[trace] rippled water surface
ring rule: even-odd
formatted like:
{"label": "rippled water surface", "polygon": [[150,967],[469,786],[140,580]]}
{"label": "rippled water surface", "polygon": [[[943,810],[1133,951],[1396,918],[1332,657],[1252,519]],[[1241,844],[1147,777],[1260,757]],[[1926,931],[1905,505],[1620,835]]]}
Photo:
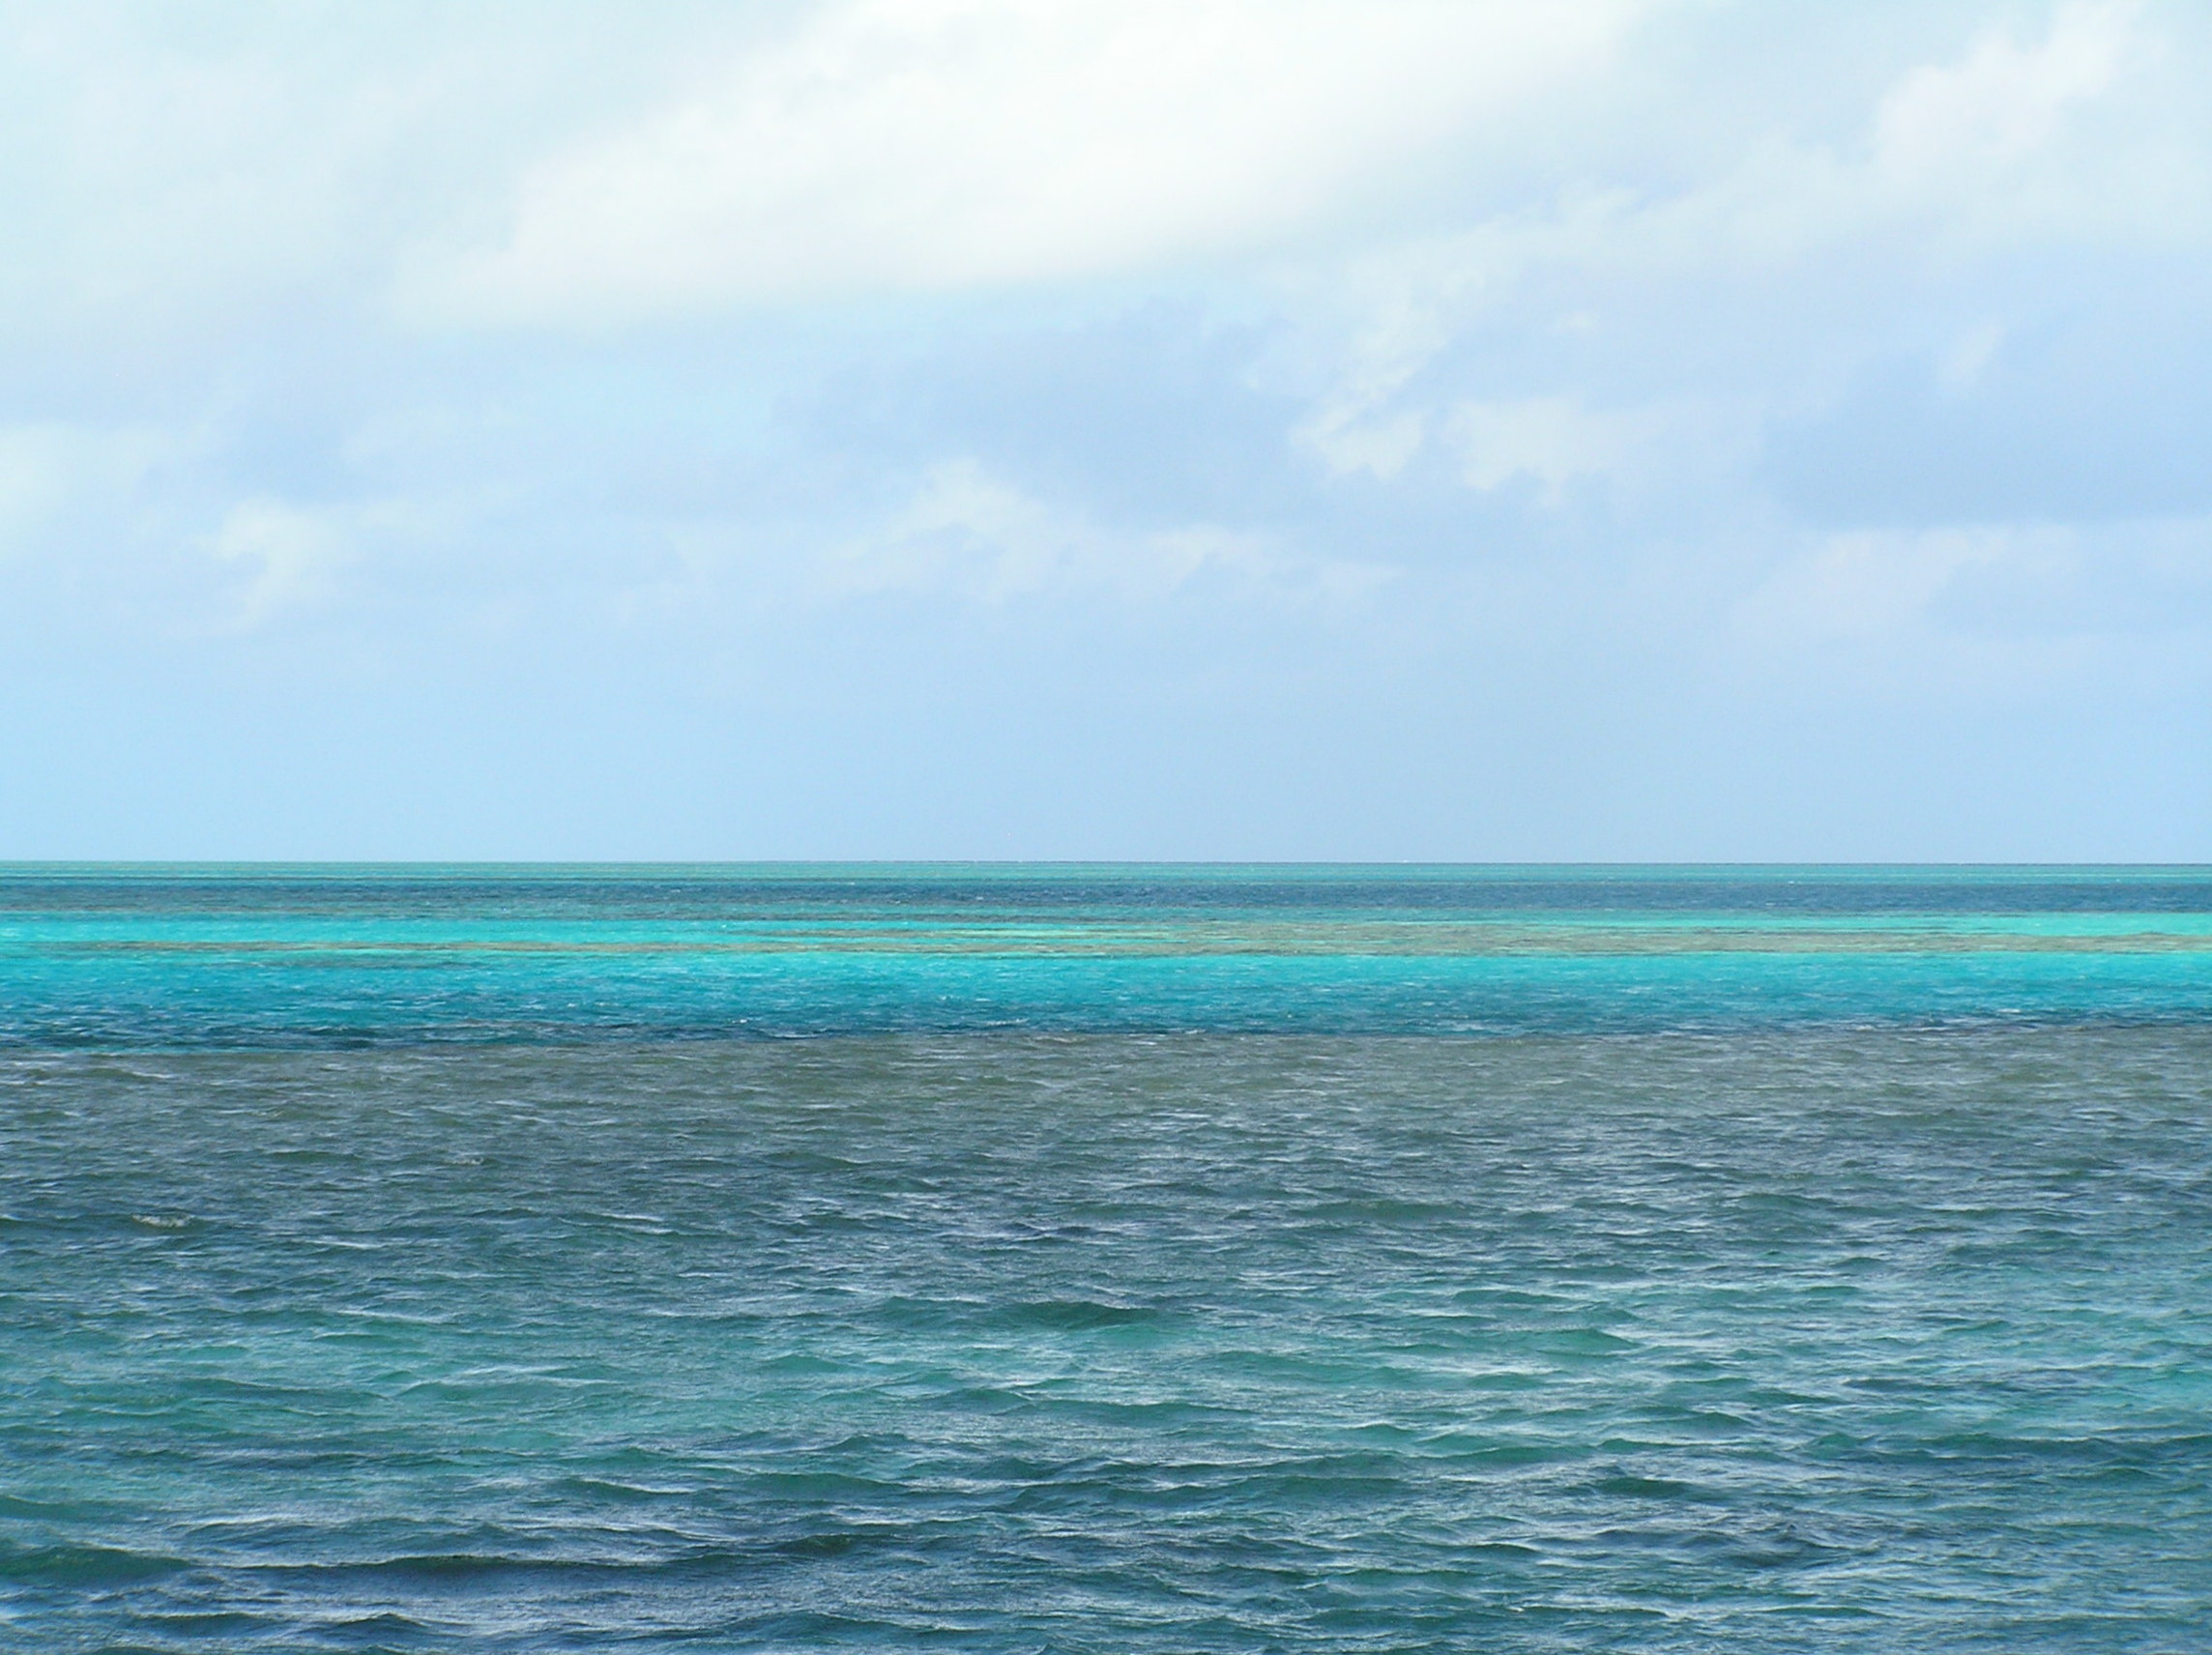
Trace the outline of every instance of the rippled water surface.
{"label": "rippled water surface", "polygon": [[218,870],[0,870],[0,1647],[46,1650],[2202,1650],[2212,1604],[2212,883],[2201,871]]}

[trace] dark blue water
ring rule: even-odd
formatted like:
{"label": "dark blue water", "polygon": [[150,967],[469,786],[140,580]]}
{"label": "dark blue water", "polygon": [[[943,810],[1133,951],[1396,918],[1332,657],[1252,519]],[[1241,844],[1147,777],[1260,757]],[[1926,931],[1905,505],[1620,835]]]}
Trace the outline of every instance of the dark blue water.
{"label": "dark blue water", "polygon": [[15,870],[0,878],[0,1647],[65,1650],[2199,1650],[2212,1624],[2212,878],[2202,870]]}

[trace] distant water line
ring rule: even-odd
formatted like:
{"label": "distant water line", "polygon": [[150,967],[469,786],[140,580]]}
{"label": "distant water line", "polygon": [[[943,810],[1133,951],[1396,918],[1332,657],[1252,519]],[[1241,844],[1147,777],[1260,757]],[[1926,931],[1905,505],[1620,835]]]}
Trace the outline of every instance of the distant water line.
{"label": "distant water line", "polygon": [[0,1045],[268,1044],[682,1038],[981,1030],[1412,1033],[1655,1031],[1845,1022],[2191,1020],[2212,1015],[2212,874],[2191,869],[1953,870],[1129,869],[306,869],[240,874],[192,869],[18,868],[0,879],[0,962],[11,991],[0,1010]]}

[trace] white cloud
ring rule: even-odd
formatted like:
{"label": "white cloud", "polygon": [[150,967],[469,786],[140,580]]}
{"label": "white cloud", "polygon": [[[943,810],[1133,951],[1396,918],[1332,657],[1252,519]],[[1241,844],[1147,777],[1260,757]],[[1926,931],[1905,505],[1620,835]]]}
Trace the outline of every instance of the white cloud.
{"label": "white cloud", "polygon": [[1512,110],[1601,61],[1650,0],[840,0],[811,9],[788,38],[742,56],[716,89],[548,160],[522,179],[509,235],[456,258],[423,255],[405,299],[419,311],[495,320],[602,320],[838,292],[914,291],[1113,274],[1248,246],[1343,204],[1364,180],[1475,122]]}
{"label": "white cloud", "polygon": [[2003,29],[1984,33],[1962,61],[1949,65],[1924,66],[1904,76],[1884,99],[1876,118],[1874,149],[1878,167],[1893,179],[1947,183],[1975,170],[2023,160],[2052,139],[2070,109],[2110,89],[2129,46],[2138,7],[2127,3],[2084,4],[2060,6],[2042,41],[2026,45]]}
{"label": "white cloud", "polygon": [[111,499],[131,494],[160,461],[185,452],[189,445],[173,435],[138,427],[104,428],[65,422],[44,422],[0,427],[0,554],[23,542],[90,498]]}
{"label": "white cloud", "polygon": [[50,427],[31,426],[0,430],[0,547],[4,547],[48,515],[69,493],[69,458],[64,449],[63,434]]}
{"label": "white cloud", "polygon": [[1341,354],[1334,385],[1294,434],[1294,441],[1319,456],[1333,476],[1363,470],[1384,480],[1398,475],[1425,444],[1429,421],[1425,411],[1393,409],[1391,403],[1407,383],[1451,337],[1442,302],[1463,276],[1457,271],[1438,281],[1434,272],[1422,278],[1386,263],[1382,276],[1353,269],[1351,285],[1367,312]]}
{"label": "white cloud", "polygon": [[2135,519],[2086,529],[2061,524],[1999,524],[1945,529],[1851,532],[1825,536],[1777,570],[1736,607],[1738,629],[1783,649],[1809,642],[1894,643],[1944,634],[1961,639],[2146,638],[2160,634],[2212,632],[2212,518]]}
{"label": "white cloud", "polygon": [[242,627],[256,627],[281,611],[311,606],[330,595],[335,573],[352,556],[347,535],[335,513],[306,509],[274,498],[260,497],[240,502],[228,511],[208,545],[216,558],[242,565],[248,572],[242,588],[235,595],[235,623]]}
{"label": "white cloud", "polygon": [[1462,451],[1464,476],[1470,486],[1489,491],[1522,477],[1536,479],[1548,498],[1556,499],[1574,479],[1610,474],[1626,464],[1652,428],[1649,417],[1587,411],[1568,397],[1546,397],[1507,403],[1464,402],[1453,414],[1453,436]]}
{"label": "white cloud", "polygon": [[1374,418],[1353,398],[1338,398],[1325,405],[1294,433],[1294,440],[1318,453],[1332,475],[1341,476],[1362,470],[1384,481],[1397,477],[1426,445],[1429,419],[1422,410],[1400,411]]}
{"label": "white cloud", "polygon": [[1953,257],[2023,243],[2094,235],[2159,241],[2204,231],[2204,213],[2181,210],[2204,183],[2201,154],[2184,170],[2164,121],[2156,43],[2144,37],[2129,0],[2058,6],[2041,37],[2024,43],[2009,28],[1985,29],[1954,62],[1920,65],[1898,74],[1872,112],[1862,145],[1841,151],[1811,144],[1761,145],[1734,172],[1648,214],[1623,248],[1640,257],[1783,271],[1845,247],[1888,246],[1906,257],[1934,250]]}
{"label": "white cloud", "polygon": [[1809,554],[1786,566],[1739,607],[1738,622],[1754,633],[1780,639],[1877,637],[1922,626],[1935,600],[1962,570],[2039,552],[2048,555],[2067,542],[2063,531],[2042,531],[2039,545],[2023,545],[2018,534],[1999,527],[1912,532],[1857,532],[1828,536]]}
{"label": "white cloud", "polygon": [[1987,318],[1961,333],[1938,356],[1936,380],[1946,394],[1956,397],[1965,395],[1973,390],[2004,342],[2008,330],[2003,322]]}
{"label": "white cloud", "polygon": [[621,9],[558,0],[401,8],[304,6],[274,0],[209,0],[185,8],[145,0],[31,0],[0,8],[0,106],[7,110],[6,143],[0,146],[0,208],[9,225],[8,258],[0,261],[0,334],[49,340],[57,329],[79,328],[75,342],[133,349],[148,334],[171,330],[198,343],[266,324],[274,302],[350,307],[387,288],[399,248],[461,220],[486,223],[531,158],[634,110],[702,50],[740,26],[728,9],[643,1]]}
{"label": "white cloud", "polygon": [[1389,579],[1395,571],[1379,566],[1297,557],[1260,535],[1200,523],[1149,532],[1115,531],[1043,502],[995,478],[971,458],[934,466],[911,500],[884,525],[834,549],[819,566],[819,591],[833,598],[894,591],[946,595],[987,603],[1058,591],[1107,593],[1129,598],[1158,597],[1204,577],[1222,578],[1244,593],[1323,601],[1349,599]]}
{"label": "white cloud", "polygon": [[[1811,397],[1857,339],[1825,329],[1840,314],[1881,338],[1901,295],[1925,289],[1935,267],[1972,272],[2027,247],[2168,247],[2212,238],[2212,156],[2175,42],[2126,0],[2054,8],[2039,28],[1985,27],[1937,61],[1899,66],[1861,105],[1855,131],[1840,143],[1794,136],[1785,128],[1750,133],[1667,189],[1607,185],[1623,158],[1616,152],[1546,207],[1493,214],[1457,232],[1364,249],[1325,275],[1304,270],[1285,282],[1285,297],[1327,346],[1310,352],[1330,364],[1300,388],[1312,400],[1295,439],[1334,472],[1397,477],[1428,443],[1455,451],[1469,483],[1486,490],[1526,475],[1555,500],[1573,478],[1654,470],[1655,446],[1705,471],[1743,458],[1767,409]],[[1752,322],[1773,309],[1795,356],[1748,365],[1741,390],[1693,366],[1660,391],[1659,402],[1703,401],[1703,413],[1594,410],[1586,387],[1586,363],[1635,362],[1641,341],[1607,330],[1625,311],[1666,350],[1668,324],[1702,338],[1710,316],[1739,305]],[[1940,382],[1953,395],[1970,392],[2009,337],[2006,318],[1967,313],[1939,358]],[[1445,363],[1470,334],[1509,327],[1510,383],[1474,387]],[[1848,259],[1861,285],[1833,291],[1826,270]],[[1789,311],[1829,305],[1811,327]]]}
{"label": "white cloud", "polygon": [[[1267,246],[1324,224],[1373,234],[1363,204],[1386,195],[1419,221],[1472,224],[1457,255],[1479,263],[1493,300],[1523,271],[1567,261],[1660,274],[1728,261],[1792,263],[1898,224],[1985,237],[2053,228],[2200,237],[2209,203],[2199,73],[2168,7],[2072,3],[2046,14],[2047,25],[1986,28],[1936,61],[1901,65],[1842,149],[1758,123],[1727,44],[1727,10],[1662,0],[827,0],[727,13],[651,3],[617,13],[547,3],[528,27],[497,8],[426,13],[410,26],[247,2],[179,15],[144,4],[19,8],[0,28],[0,99],[13,109],[0,195],[15,231],[0,291],[30,333],[63,318],[245,326],[275,294],[392,298],[416,320],[600,322],[845,293],[891,294],[1152,271]],[[1404,437],[1362,436],[1357,410],[1317,423],[1348,434],[1347,466],[1389,466]],[[1650,138],[1694,130],[1721,135],[1703,159],[1645,172]],[[1669,51],[1636,54],[1646,22],[1680,36]],[[1545,123],[1568,101],[1582,113],[1555,131]]]}

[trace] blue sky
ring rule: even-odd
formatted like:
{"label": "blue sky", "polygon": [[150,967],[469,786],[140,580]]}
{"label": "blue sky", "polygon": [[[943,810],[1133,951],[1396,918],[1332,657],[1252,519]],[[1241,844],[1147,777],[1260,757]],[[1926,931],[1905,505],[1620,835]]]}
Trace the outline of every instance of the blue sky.
{"label": "blue sky", "polygon": [[2212,12],[2194,4],[1684,0],[762,0],[762,4],[106,5],[0,7],[0,857],[608,857],[2212,858]]}

